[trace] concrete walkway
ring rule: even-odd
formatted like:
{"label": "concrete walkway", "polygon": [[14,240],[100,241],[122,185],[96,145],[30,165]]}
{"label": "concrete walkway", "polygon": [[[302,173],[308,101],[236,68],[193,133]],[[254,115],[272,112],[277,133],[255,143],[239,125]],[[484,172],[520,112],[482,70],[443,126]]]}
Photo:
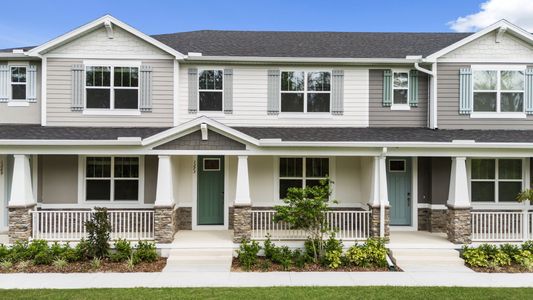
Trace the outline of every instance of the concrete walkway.
{"label": "concrete walkway", "polygon": [[456,273],[400,272],[356,272],[303,273],[287,272],[253,273],[210,272],[206,273],[184,272],[177,272],[173,273],[114,273],[60,274],[0,274],[0,289],[34,289],[38,288],[59,289],[92,288],[173,287],[256,287],[279,286],[436,286],[487,287],[533,287],[533,273],[523,274]]}

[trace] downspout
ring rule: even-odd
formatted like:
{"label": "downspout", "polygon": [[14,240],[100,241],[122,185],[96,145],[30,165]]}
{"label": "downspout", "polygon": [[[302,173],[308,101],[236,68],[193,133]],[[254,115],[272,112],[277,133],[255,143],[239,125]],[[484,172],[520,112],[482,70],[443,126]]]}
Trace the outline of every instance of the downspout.
{"label": "downspout", "polygon": [[429,114],[429,128],[433,129],[437,129],[437,107],[436,100],[437,96],[436,91],[437,84],[436,69],[436,63],[432,63],[432,67],[431,70],[426,69],[419,66],[419,62],[424,62],[424,60],[420,58],[420,61],[414,63],[415,69],[426,74],[430,75],[430,85],[429,110],[428,108]]}

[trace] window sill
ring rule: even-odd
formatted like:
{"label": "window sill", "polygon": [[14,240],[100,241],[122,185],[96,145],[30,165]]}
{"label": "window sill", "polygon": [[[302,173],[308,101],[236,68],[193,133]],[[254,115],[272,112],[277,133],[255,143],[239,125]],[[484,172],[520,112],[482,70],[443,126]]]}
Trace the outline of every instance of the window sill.
{"label": "window sill", "polygon": [[84,115],[98,115],[125,116],[140,116],[141,112],[138,110],[118,110],[90,109],[86,109],[81,113]]}
{"label": "window sill", "polygon": [[526,113],[520,112],[505,112],[501,113],[493,112],[475,112],[470,114],[470,118],[489,119],[526,119],[527,117]]}
{"label": "window sill", "polygon": [[393,105],[389,108],[392,110],[401,110],[406,111],[410,110],[410,106],[407,104],[400,104],[398,105]]}
{"label": "window sill", "polygon": [[8,107],[27,107],[31,104],[26,100],[10,100],[7,104]]}
{"label": "window sill", "polygon": [[332,119],[333,115],[329,112],[325,113],[286,113],[280,112],[278,116],[278,118],[283,119],[290,119],[294,118],[299,119]]}

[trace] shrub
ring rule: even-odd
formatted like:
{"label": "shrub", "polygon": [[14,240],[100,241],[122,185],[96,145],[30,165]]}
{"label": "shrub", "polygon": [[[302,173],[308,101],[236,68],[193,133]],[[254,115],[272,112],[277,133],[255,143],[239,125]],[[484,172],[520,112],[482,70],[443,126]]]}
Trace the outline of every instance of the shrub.
{"label": "shrub", "polygon": [[471,266],[474,267],[486,267],[489,265],[488,256],[482,248],[471,248],[467,246],[464,246],[462,250],[462,256],[465,261],[466,264]]}
{"label": "shrub", "polygon": [[256,241],[250,241],[243,239],[240,246],[239,250],[237,251],[239,262],[243,266],[245,270],[250,270],[252,266],[256,264],[257,260],[257,255],[261,248]]}
{"label": "shrub", "polygon": [[493,263],[495,267],[507,266],[511,264],[511,257],[501,249],[498,249],[498,250],[493,256],[489,258]]}
{"label": "shrub", "polygon": [[263,260],[261,263],[260,267],[262,271],[266,272],[269,271],[269,270],[271,266],[271,262],[268,260]]}
{"label": "shrub", "polygon": [[[90,242],[82,238],[80,241],[73,250],[72,253],[68,253],[68,257],[64,257],[68,260],[71,261],[75,261],[86,260],[90,258],[91,258],[91,247]],[[64,254],[67,255],[67,253]]]}
{"label": "shrub", "polygon": [[10,259],[10,256],[11,252],[10,248],[4,245],[5,244],[0,244],[0,261],[2,261]]}
{"label": "shrub", "polygon": [[53,262],[52,264],[55,268],[59,270],[63,270],[67,267],[68,263],[66,260],[60,258],[56,258]]}
{"label": "shrub", "polygon": [[518,264],[524,268],[529,271],[533,271],[533,253],[528,250],[519,250],[519,251],[513,258],[514,261]]}
{"label": "shrub", "polygon": [[306,264],[307,263],[313,259],[307,255],[307,253],[299,249],[295,249],[292,254],[293,258],[293,261],[297,268],[304,268]]}
{"label": "shrub", "polygon": [[126,261],[127,260],[132,256],[132,252],[131,243],[128,241],[124,239],[118,239],[114,244],[115,250],[110,256],[111,261],[118,262]]}
{"label": "shrub", "polygon": [[289,269],[292,262],[292,251],[287,247],[289,246],[283,246],[281,247],[276,247],[272,257],[272,261],[279,264],[283,267],[284,271]]}
{"label": "shrub", "polygon": [[263,245],[265,257],[268,259],[271,259],[275,251],[276,246],[272,243],[270,234],[267,234],[266,236],[266,240],[264,241],[264,245]]}
{"label": "shrub", "polygon": [[341,257],[342,259],[342,251],[334,250],[330,250],[332,251],[326,251],[324,261],[327,266],[332,269],[336,269],[341,266],[342,262]]}
{"label": "shrub", "polygon": [[506,254],[511,258],[520,253],[520,247],[515,245],[509,244],[504,244],[500,246],[500,250]]}
{"label": "shrub", "polygon": [[110,248],[109,242],[111,227],[109,220],[107,216],[107,208],[95,208],[95,212],[92,215],[91,220],[87,221],[85,225],[88,235],[88,241],[90,245],[90,253],[92,257],[102,258],[107,256]]}
{"label": "shrub", "polygon": [[49,265],[53,262],[54,258],[51,251],[49,249],[45,249],[38,253],[37,253],[33,259],[33,263],[36,265]]}
{"label": "shrub", "polygon": [[91,267],[94,269],[99,269],[101,265],[101,259],[97,257],[94,257],[91,261]]}
{"label": "shrub", "polygon": [[29,268],[29,267],[33,265],[33,262],[29,260],[22,260],[24,261],[20,261],[17,265],[18,269],[25,270]]}
{"label": "shrub", "polygon": [[526,250],[530,252],[531,253],[533,253],[533,240],[530,240],[525,242],[521,245],[521,249],[523,250]]}
{"label": "shrub", "polygon": [[370,238],[362,245],[355,245],[349,248],[346,254],[346,259],[348,263],[356,266],[363,267],[387,267],[387,251],[384,240],[375,238]]}
{"label": "shrub", "polygon": [[16,241],[11,248],[9,261],[10,259],[12,262],[16,262],[23,261],[30,259],[30,254],[28,250],[28,242],[26,241]]}
{"label": "shrub", "polygon": [[315,240],[308,237],[304,243],[304,248],[306,253],[309,257],[314,258],[315,252],[319,247],[319,244],[318,240],[315,239]]}
{"label": "shrub", "polygon": [[156,248],[154,243],[139,241],[136,247],[136,252],[135,250],[134,255],[141,261],[148,262],[152,262],[157,260],[158,256]]}
{"label": "shrub", "polygon": [[4,260],[0,262],[0,268],[4,270],[8,270],[12,268],[13,267],[13,263],[11,261],[7,260]]}

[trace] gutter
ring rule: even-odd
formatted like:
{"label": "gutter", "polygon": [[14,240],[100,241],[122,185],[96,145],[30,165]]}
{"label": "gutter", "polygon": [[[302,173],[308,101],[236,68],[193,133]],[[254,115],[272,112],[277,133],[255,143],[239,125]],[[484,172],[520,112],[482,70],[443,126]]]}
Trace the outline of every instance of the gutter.
{"label": "gutter", "polygon": [[354,64],[368,64],[372,63],[385,64],[410,64],[415,63],[420,59],[418,58],[363,58],[335,58],[313,57],[296,58],[292,57],[267,57],[245,56],[213,56],[187,55],[184,60],[188,62],[243,62],[256,63],[260,62],[287,63],[331,63]]}
{"label": "gutter", "polygon": [[428,127],[431,129],[437,129],[437,110],[436,106],[437,100],[437,92],[436,94],[437,86],[437,69],[436,62],[431,61],[431,66],[431,70],[420,67],[419,63],[423,62],[428,63],[429,61],[421,57],[423,56],[408,56],[405,58],[418,58],[418,61],[414,62],[415,69],[426,74],[430,76],[430,80],[429,111],[429,119],[428,117],[429,122]]}

